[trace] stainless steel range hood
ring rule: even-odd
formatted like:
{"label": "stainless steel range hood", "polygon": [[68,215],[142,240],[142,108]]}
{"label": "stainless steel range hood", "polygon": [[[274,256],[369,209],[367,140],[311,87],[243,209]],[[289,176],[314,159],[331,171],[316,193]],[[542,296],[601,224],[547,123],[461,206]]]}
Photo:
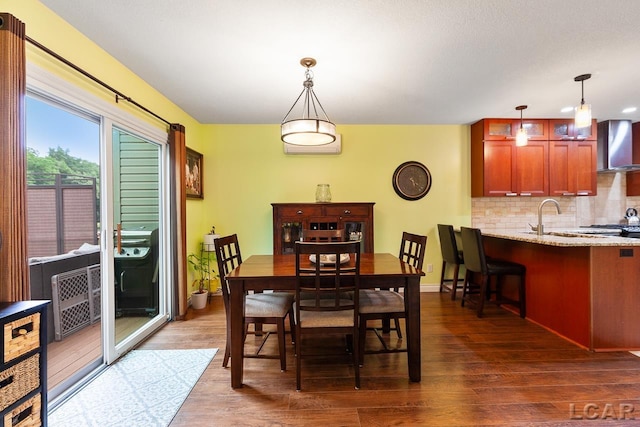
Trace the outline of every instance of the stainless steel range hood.
{"label": "stainless steel range hood", "polygon": [[632,124],[630,120],[609,120],[598,123],[597,156],[597,171],[604,171],[629,170],[640,169],[640,164],[634,164],[633,159]]}

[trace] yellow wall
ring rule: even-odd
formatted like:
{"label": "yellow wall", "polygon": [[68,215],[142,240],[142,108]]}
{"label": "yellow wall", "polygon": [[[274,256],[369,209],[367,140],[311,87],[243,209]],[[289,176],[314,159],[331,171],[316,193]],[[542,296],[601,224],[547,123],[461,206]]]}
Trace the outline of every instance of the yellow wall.
{"label": "yellow wall", "polygon": [[[197,251],[203,235],[214,225],[220,234],[238,233],[244,256],[272,251],[271,202],[313,202],[317,183],[330,183],[334,201],[371,201],[375,203],[375,250],[396,253],[402,230],[427,234],[429,238],[425,264],[434,264],[434,272],[423,279],[423,283],[438,283],[441,260],[435,225],[439,222],[468,226],[471,214],[469,148],[469,126],[428,126],[338,125],[338,132],[342,134],[343,152],[339,155],[284,155],[279,137],[279,125],[230,125],[200,124],[157,91],[36,0],[0,0],[0,11],[11,13],[26,24],[27,35],[68,59],[171,122],[185,124],[187,145],[204,154],[204,200],[187,200],[188,253]],[[398,165],[409,160],[421,161],[429,168],[434,182],[429,195],[418,201],[405,201],[394,193],[391,183],[392,174]],[[27,44],[27,59],[108,100],[113,100],[113,95],[99,88],[47,55]],[[122,102],[119,106],[160,127],[166,126]]]}
{"label": "yellow wall", "polygon": [[[434,265],[434,271],[422,280],[424,284],[438,282],[441,261],[439,243],[435,227],[440,222],[462,225],[470,225],[469,127],[456,125],[428,126],[338,125],[338,131],[342,136],[343,152],[339,155],[285,155],[279,137],[279,125],[206,125],[207,133],[199,149],[204,155],[205,200],[188,200],[190,239],[199,229],[202,235],[213,225],[220,234],[238,233],[244,258],[250,254],[272,253],[272,202],[313,202],[317,183],[331,184],[332,201],[374,201],[375,251],[397,253],[402,231],[429,235],[425,263]],[[420,201],[407,201],[395,195],[391,182],[392,175],[397,166],[408,160],[420,161],[430,169],[433,182],[430,192]]]}

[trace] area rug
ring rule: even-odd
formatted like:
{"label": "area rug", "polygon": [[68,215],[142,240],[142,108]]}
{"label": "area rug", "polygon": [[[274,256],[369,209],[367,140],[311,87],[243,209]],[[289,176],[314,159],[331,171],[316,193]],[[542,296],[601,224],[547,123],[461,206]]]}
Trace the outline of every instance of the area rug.
{"label": "area rug", "polygon": [[50,413],[48,419],[50,427],[119,426],[151,426],[155,427],[168,426],[190,392],[216,353],[218,349],[198,349],[194,350],[133,350],[108,368],[81,390]]}

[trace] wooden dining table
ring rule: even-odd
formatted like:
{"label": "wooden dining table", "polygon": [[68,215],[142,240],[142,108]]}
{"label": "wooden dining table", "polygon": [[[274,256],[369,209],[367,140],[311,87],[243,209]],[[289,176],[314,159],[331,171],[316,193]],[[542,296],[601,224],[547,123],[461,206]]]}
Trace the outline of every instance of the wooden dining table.
{"label": "wooden dining table", "polygon": [[[252,255],[225,277],[229,283],[230,297],[231,363],[231,384],[233,388],[240,388],[243,384],[244,329],[243,321],[245,294],[249,291],[294,291],[296,282],[295,255]],[[409,379],[413,382],[419,382],[421,378],[420,307],[420,278],[424,273],[390,253],[362,253],[360,268],[360,288],[375,288],[404,287],[406,318],[406,335]]]}

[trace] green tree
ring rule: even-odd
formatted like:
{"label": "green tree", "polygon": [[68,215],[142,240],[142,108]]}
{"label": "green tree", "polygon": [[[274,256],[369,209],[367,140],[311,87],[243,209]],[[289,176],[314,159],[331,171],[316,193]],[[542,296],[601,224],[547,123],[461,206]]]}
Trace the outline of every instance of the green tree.
{"label": "green tree", "polygon": [[40,181],[37,177],[49,174],[77,175],[99,179],[99,165],[95,163],[79,158],[70,155],[68,149],[64,149],[58,146],[57,148],[50,148],[47,156],[41,157],[38,151],[32,148],[27,148],[27,170],[32,179],[37,179]]}

